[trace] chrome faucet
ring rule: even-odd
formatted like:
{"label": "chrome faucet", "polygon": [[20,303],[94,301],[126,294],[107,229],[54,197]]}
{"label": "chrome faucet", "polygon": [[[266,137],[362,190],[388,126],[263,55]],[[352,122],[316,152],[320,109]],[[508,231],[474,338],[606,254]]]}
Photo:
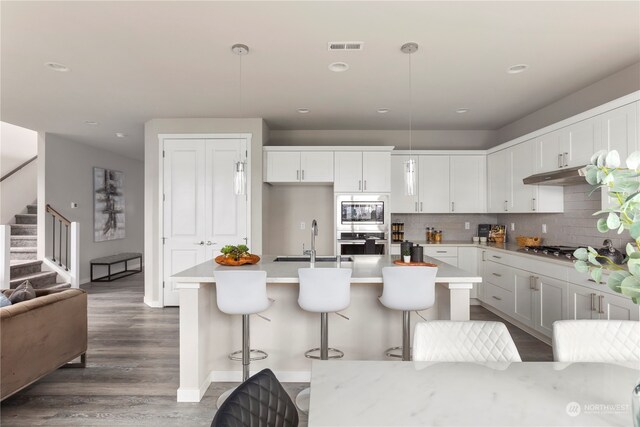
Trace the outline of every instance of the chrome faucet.
{"label": "chrome faucet", "polygon": [[315,238],[318,234],[318,227],[316,219],[313,219],[311,226],[311,249],[309,250],[305,250],[303,253],[306,255],[310,255],[310,263],[313,268],[316,259]]}

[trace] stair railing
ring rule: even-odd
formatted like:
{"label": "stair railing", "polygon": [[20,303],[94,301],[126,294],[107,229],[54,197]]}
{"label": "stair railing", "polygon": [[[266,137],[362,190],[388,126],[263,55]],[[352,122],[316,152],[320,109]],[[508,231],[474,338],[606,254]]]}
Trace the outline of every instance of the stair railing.
{"label": "stair railing", "polygon": [[10,225],[0,225],[0,289],[10,289],[10,239],[11,229]]}
{"label": "stair railing", "polygon": [[70,221],[50,205],[46,204],[46,213],[51,215],[52,227],[52,242],[51,261],[48,265],[55,268],[61,274],[67,277],[72,287],[79,287],[79,223]]}
{"label": "stair railing", "polygon": [[38,156],[36,155],[23,163],[9,172],[4,175],[4,176],[0,177],[0,182],[4,181],[6,179],[19,171],[28,165],[32,162],[36,160]]}

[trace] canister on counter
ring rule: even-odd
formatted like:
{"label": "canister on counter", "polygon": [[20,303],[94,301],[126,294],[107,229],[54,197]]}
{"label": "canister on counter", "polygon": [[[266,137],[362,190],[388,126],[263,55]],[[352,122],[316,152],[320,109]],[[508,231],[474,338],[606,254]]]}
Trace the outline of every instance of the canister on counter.
{"label": "canister on counter", "polygon": [[414,245],[416,246],[411,247],[411,262],[423,262],[424,260],[423,251],[423,247],[419,245]]}

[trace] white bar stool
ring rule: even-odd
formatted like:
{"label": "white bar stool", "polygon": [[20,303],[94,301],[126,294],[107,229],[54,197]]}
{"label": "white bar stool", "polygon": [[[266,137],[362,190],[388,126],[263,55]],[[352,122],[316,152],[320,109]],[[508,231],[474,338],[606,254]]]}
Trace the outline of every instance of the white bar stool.
{"label": "white bar stool", "polygon": [[[214,274],[217,296],[216,300],[219,310],[226,314],[235,315],[242,315],[242,349],[229,354],[229,359],[233,360],[242,361],[243,373],[242,383],[250,377],[250,361],[267,359],[268,354],[260,350],[250,349],[250,315],[262,312],[269,308],[273,301],[267,297],[266,284],[267,273],[263,271],[222,271],[216,270]],[[222,393],[217,402],[218,408],[222,404],[235,388]]]}
{"label": "white bar stool", "polygon": [[[405,266],[405,267],[395,266],[382,268],[383,282],[383,292],[379,300],[386,308],[403,311],[403,330],[402,347],[392,347],[384,353],[390,357],[401,357],[403,361],[411,361],[411,333],[410,312],[431,308],[435,302],[435,280],[437,272],[437,267]],[[401,349],[401,354],[394,353]]]}
{"label": "white bar stool", "polygon": [[[344,353],[328,346],[328,313],[336,313],[349,307],[350,303],[350,281],[353,270],[345,268],[303,268],[298,270],[299,278],[299,296],[298,303],[303,310],[316,313],[320,313],[321,341],[319,348],[314,348],[305,352],[305,357],[315,359],[324,360],[342,358]],[[296,398],[296,405],[302,411],[307,413],[309,408],[309,401],[310,389],[306,388],[299,393]],[[320,354],[311,354],[316,352]]]}

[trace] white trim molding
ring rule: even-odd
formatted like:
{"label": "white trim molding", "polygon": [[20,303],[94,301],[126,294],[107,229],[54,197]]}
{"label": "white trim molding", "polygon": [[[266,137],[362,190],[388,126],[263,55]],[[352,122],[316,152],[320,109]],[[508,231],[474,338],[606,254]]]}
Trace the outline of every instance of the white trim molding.
{"label": "white trim molding", "polygon": [[263,146],[263,152],[276,151],[297,151],[295,152],[304,151],[348,151],[369,152],[374,151],[385,152],[392,151],[396,146]]}

